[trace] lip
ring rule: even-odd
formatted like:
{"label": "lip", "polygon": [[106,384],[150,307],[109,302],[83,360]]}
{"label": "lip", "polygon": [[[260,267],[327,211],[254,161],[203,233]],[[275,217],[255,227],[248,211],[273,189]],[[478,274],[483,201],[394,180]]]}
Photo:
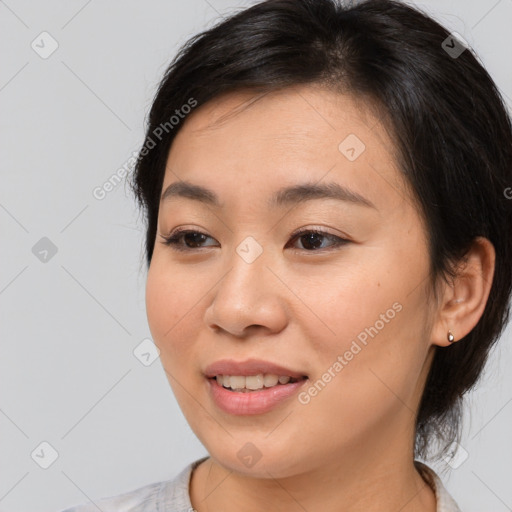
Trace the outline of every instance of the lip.
{"label": "lip", "polygon": [[[291,397],[297,393],[308,381],[308,376],[299,371],[293,370],[277,364],[263,360],[251,359],[244,361],[238,361],[225,359],[217,361],[207,366],[204,372],[210,396],[217,407],[228,414],[239,415],[252,415],[265,413],[285,403]],[[295,379],[301,379],[296,382],[285,384],[281,384],[268,388],[264,388],[258,391],[244,392],[231,391],[218,384],[215,378],[218,375],[250,376],[259,374],[274,374],[280,376],[289,376]]]}
{"label": "lip", "polygon": [[293,378],[300,379],[307,376],[302,372],[290,369],[274,363],[262,360],[254,359],[249,359],[245,361],[237,361],[229,359],[223,359],[215,362],[207,366],[204,373],[207,378],[212,378],[218,375],[243,376],[252,376],[260,374],[274,374],[280,376],[289,376]]}
{"label": "lip", "polygon": [[292,383],[284,384],[279,384],[270,388],[264,388],[259,391],[243,392],[231,391],[218,384],[215,378],[210,378],[206,380],[208,386],[210,396],[219,409],[229,414],[238,415],[251,415],[262,414],[270,411],[276,407],[282,405],[293,396],[308,382],[307,378]]}

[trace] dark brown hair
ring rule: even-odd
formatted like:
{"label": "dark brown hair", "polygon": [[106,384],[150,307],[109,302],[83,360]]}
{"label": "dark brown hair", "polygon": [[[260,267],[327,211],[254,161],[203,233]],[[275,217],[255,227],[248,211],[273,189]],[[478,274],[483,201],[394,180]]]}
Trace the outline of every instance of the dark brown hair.
{"label": "dark brown hair", "polygon": [[[169,66],[161,82],[150,111],[146,137],[132,179],[132,188],[147,218],[146,261],[150,265],[155,240],[160,197],[167,158],[173,139],[183,124],[183,106],[194,103],[200,106],[222,94],[244,89],[267,92],[299,84],[321,84],[376,104],[385,118],[396,145],[401,171],[416,198],[418,208],[427,225],[433,291],[439,276],[446,279],[454,276],[454,264],[462,259],[476,237],[483,236],[491,241],[496,251],[495,275],[484,313],[473,330],[457,343],[436,351],[417,416],[416,433],[416,456],[427,457],[430,440],[444,441],[445,446],[458,436],[463,395],[475,384],[484,366],[490,349],[500,336],[509,318],[509,303],[512,285],[512,201],[507,193],[512,185],[512,132],[510,118],[495,84],[469,48],[461,47],[440,24],[418,10],[396,1],[372,0],[349,4],[334,0],[266,0],[235,14],[189,40]],[[448,50],[454,47],[462,51],[459,56]]]}

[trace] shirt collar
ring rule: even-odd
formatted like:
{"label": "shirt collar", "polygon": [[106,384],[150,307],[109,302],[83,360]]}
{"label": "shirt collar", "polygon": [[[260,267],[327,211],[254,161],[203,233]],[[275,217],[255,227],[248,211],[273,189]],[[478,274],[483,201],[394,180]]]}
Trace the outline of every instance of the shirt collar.
{"label": "shirt collar", "polygon": [[439,476],[435,472],[435,471],[423,463],[415,460],[415,465],[423,478],[430,486],[433,490],[436,497],[436,503],[437,505],[436,512],[461,512],[461,510],[445,488]]}

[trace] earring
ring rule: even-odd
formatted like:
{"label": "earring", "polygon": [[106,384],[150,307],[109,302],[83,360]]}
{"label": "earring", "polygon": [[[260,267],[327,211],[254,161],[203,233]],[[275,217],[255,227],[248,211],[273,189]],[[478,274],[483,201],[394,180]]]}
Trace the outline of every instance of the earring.
{"label": "earring", "polygon": [[448,330],[447,338],[450,343],[453,343],[455,340],[454,336],[450,330]]}

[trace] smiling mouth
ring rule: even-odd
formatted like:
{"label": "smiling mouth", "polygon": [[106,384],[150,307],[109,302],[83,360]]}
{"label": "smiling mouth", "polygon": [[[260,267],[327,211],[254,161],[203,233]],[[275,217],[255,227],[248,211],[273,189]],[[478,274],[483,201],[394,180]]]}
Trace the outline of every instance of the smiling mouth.
{"label": "smiling mouth", "polygon": [[250,376],[218,375],[209,379],[212,380],[216,380],[218,385],[229,391],[243,393],[247,393],[261,391],[267,389],[284,386],[288,384],[292,384],[307,379],[307,376],[303,376],[298,378],[294,378],[286,375],[280,376],[273,374],[259,374]]}

